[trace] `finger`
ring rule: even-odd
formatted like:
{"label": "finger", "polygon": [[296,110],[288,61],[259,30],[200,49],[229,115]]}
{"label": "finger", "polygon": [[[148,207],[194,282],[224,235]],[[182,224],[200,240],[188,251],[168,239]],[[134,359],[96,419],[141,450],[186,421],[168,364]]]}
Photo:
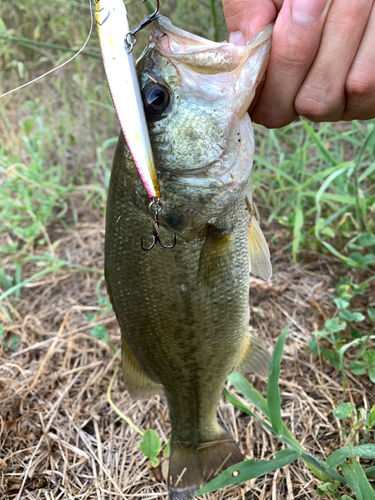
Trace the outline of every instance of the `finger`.
{"label": "finger", "polygon": [[270,128],[281,127],[291,122],[298,116],[294,106],[295,98],[318,51],[322,31],[330,0],[285,0],[274,27],[271,52],[265,84],[263,88],[258,102],[252,113],[252,119]]}
{"label": "finger", "polygon": [[342,120],[365,119],[375,118],[375,7],[373,3],[371,14],[354,61],[350,69],[346,84],[346,93],[347,99],[345,113]]}
{"label": "finger", "polygon": [[275,5],[277,3],[281,4],[283,0],[275,0],[275,3],[271,0],[222,0],[224,13],[229,35],[232,33],[241,32],[247,42],[250,38],[261,31],[266,26],[275,20],[277,12]]}
{"label": "finger", "polygon": [[305,116],[314,121],[337,121],[343,117],[345,108],[345,85],[350,68],[360,43],[369,15],[373,0],[333,0],[324,27],[318,53],[297,95],[295,102],[295,108],[298,114]]}

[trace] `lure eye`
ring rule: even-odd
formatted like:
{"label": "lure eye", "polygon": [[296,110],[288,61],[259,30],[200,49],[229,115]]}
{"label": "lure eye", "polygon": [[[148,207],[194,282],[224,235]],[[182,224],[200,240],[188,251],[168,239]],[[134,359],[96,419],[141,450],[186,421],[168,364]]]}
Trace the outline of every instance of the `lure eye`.
{"label": "lure eye", "polygon": [[164,85],[157,83],[150,83],[143,89],[142,96],[145,109],[148,115],[155,116],[162,114],[168,106],[170,102],[170,94],[168,90]]}

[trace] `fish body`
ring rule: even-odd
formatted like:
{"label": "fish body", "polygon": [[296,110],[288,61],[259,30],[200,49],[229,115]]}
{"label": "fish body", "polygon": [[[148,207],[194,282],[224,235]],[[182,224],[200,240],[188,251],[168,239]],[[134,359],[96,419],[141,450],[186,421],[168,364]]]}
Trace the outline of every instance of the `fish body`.
{"label": "fish body", "polygon": [[126,37],[129,31],[126,8],[122,0],[95,0],[96,5],[95,16],[104,66],[114,106],[125,138],[146,191],[150,198],[160,197],[160,190],[158,185],[150,140],[143,105],[132,52],[128,48],[126,44]]}
{"label": "fish body", "polygon": [[105,252],[105,273],[108,291],[121,329],[124,379],[130,394],[135,397],[147,397],[156,392],[163,392],[167,399],[172,428],[169,474],[169,495],[171,500],[190,500],[202,484],[224,468],[242,460],[242,455],[233,440],[217,423],[216,410],[224,382],[234,367],[264,372],[270,356],[248,332],[249,310],[249,225],[253,215],[251,210],[253,134],[247,111],[267,63],[272,27],[268,27],[245,47],[214,43],[176,28],[162,16],[156,23],[149,45],[137,63],[140,86],[146,111],[158,178],[163,195],[160,222],[160,240],[167,245],[171,243],[173,234],[177,232],[177,245],[170,251],[156,246],[150,253],[141,250],[140,239],[150,237],[152,220],[143,186],[122,135],[119,140],[114,160],[107,205]]}

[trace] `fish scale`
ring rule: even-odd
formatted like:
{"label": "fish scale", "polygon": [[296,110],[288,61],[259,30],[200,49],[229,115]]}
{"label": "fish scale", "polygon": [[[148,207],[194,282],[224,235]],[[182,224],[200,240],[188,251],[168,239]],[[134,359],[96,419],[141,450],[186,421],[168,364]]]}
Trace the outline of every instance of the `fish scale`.
{"label": "fish scale", "polygon": [[[253,83],[261,78],[269,47],[270,30],[254,41],[255,48],[230,48],[194,37],[194,44],[202,43],[202,52],[194,45],[194,58],[185,46],[188,79],[184,71],[184,55],[179,53],[175,62],[162,35],[170,37],[174,49],[192,37],[162,18],[157,21],[150,45],[137,63],[142,93],[150,84],[169,91],[171,96],[160,116],[148,115],[148,124],[161,194],[160,241],[169,246],[176,231],[178,244],[170,251],[157,246],[145,253],[140,244],[141,235],[146,245],[153,219],[135,164],[121,134],[116,150],[109,188],[106,218],[105,275],[108,291],[122,334],[123,368],[126,386],[133,397],[144,397],[156,392],[163,392],[167,400],[172,429],[169,474],[169,495],[171,500],[189,500],[204,482],[217,473],[223,465],[229,466],[243,459],[235,442],[217,423],[216,410],[224,382],[240,358],[243,366],[257,366],[263,373],[270,355],[255,341],[249,342],[248,331],[249,309],[249,228],[251,217],[251,176],[253,136],[244,101],[233,103],[239,94],[250,103],[254,92],[235,89],[235,83],[255,51],[259,72]],[[197,72],[202,65],[212,90],[215,83],[208,71],[210,64],[217,79],[217,102],[212,103],[212,95],[202,87],[198,93],[194,82],[189,90],[196,55]],[[222,74],[222,59],[214,54],[217,49],[235,57],[228,73]],[[225,101],[224,83],[228,94]],[[240,116],[237,107],[244,109]],[[233,72],[238,64],[238,74]]]}
{"label": "fish scale", "polygon": [[[106,244],[106,278],[111,298],[123,335],[138,360],[150,378],[163,385],[169,404],[172,422],[178,439],[195,445],[211,438],[204,430],[208,420],[212,428],[212,418],[216,419],[216,407],[225,379],[234,366],[242,345],[248,322],[249,267],[246,243],[249,215],[243,203],[226,216],[222,222],[231,224],[235,220],[239,220],[234,229],[234,243],[229,260],[225,255],[225,263],[230,262],[230,267],[223,270],[222,279],[210,288],[198,285],[199,259],[205,240],[202,236],[191,241],[179,239],[173,251],[160,249],[147,253],[142,251],[139,242],[139,236],[148,232],[151,218],[131,202],[131,195],[124,171],[134,168],[132,163],[117,162],[115,158],[108,198]],[[162,233],[163,240],[170,241],[172,232],[166,229]],[[117,147],[120,151],[125,147],[122,139]],[[191,408],[192,400],[187,394],[192,395],[195,402]]]}

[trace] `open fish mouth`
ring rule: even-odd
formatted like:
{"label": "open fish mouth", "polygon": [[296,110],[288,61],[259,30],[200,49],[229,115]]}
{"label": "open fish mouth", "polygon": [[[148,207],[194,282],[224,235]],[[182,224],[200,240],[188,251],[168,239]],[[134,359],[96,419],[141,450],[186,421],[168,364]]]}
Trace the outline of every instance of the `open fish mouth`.
{"label": "open fish mouth", "polygon": [[[167,18],[159,17],[155,23],[150,43],[137,63],[141,90],[145,106],[159,184],[162,194],[163,211],[160,216],[163,223],[181,236],[190,237],[196,230],[200,231],[210,219],[228,211],[251,183],[251,174],[254,145],[253,131],[247,110],[254,96],[256,88],[265,71],[273,26],[268,27],[252,39],[247,46],[239,47],[227,42],[219,43],[210,41],[173,26]],[[182,212],[177,218],[176,211]]]}

